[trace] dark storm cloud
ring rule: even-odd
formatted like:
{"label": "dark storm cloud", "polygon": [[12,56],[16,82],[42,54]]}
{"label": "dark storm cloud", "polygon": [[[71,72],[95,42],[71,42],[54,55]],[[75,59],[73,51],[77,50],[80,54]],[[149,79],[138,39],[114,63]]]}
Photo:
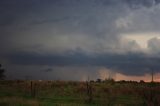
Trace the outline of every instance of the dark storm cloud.
{"label": "dark storm cloud", "polygon": [[20,0],[13,0],[15,1],[11,0],[1,0],[0,3],[0,13],[1,11],[0,23],[1,27],[3,26],[7,26],[15,24],[15,23],[18,19],[23,18],[23,16],[22,18],[23,14],[25,14],[29,8],[29,7],[32,8],[32,2],[30,1],[28,2]]}
{"label": "dark storm cloud", "polygon": [[[75,66],[85,66],[96,67],[94,66],[101,67],[105,67],[110,69],[115,70],[118,72],[129,75],[142,75],[147,72],[147,73],[151,71],[151,70],[155,70],[156,72],[160,72],[160,68],[159,64],[160,62],[160,58],[154,57],[149,57],[143,54],[135,54],[129,53],[125,55],[110,54],[96,55],[93,56],[80,53],[69,54],[65,53],[67,54],[58,55],[60,54],[50,55],[43,55],[32,53],[16,53],[9,56],[8,55],[8,59],[12,64],[21,65],[47,65],[55,67],[63,67],[70,66],[68,67]],[[46,70],[47,72],[53,70],[49,68],[49,69]]]}
{"label": "dark storm cloud", "polygon": [[158,1],[160,0],[155,1],[157,0],[124,0],[129,6],[129,7],[133,9],[137,9],[143,7],[143,6],[146,7],[150,7],[154,5],[160,3]]}
{"label": "dark storm cloud", "polygon": [[[122,11],[127,11],[126,6],[119,1],[104,1],[106,0],[100,2],[96,0],[90,1],[66,0],[68,1],[37,1],[39,2],[33,1],[27,1],[23,2],[19,0],[15,1],[16,2],[10,1],[3,1],[1,10],[3,15],[0,21],[2,27],[1,32],[2,39],[1,40],[2,44],[6,46],[4,48],[0,47],[1,48],[8,52],[12,52],[10,51],[21,48],[22,49],[32,49],[37,45],[42,45],[41,50],[47,52],[57,52],[60,48],[61,52],[65,51],[67,49],[71,49],[71,44],[72,45],[76,45],[72,49],[75,49],[79,47],[85,50],[89,48],[93,51],[96,44],[98,46],[97,48],[111,48],[112,43],[118,39],[116,36],[117,35],[116,28],[113,21],[127,13]],[[103,47],[103,42],[106,42],[108,47]],[[85,39],[90,41],[85,41],[86,43],[84,47],[83,43]],[[55,48],[51,47],[51,45],[57,45]],[[78,40],[79,43],[74,43],[75,40]],[[69,39],[73,37],[73,40]],[[59,41],[57,44],[57,38]],[[12,44],[9,46],[6,44]],[[63,42],[66,43],[68,44],[63,44]],[[36,50],[37,48],[33,49]],[[30,41],[30,43],[27,42]]]}
{"label": "dark storm cloud", "polygon": [[[1,33],[2,39],[1,41],[5,48],[0,47],[10,53],[12,50],[23,49],[27,49],[27,51],[33,50],[37,51],[37,48],[32,48],[36,45],[41,45],[40,50],[46,52],[61,52],[72,49],[80,48],[87,52],[92,52],[97,51],[101,52],[106,51],[114,51],[113,47],[119,48],[119,37],[118,37],[120,30],[116,26],[115,21],[121,17],[124,17],[129,11],[129,9],[123,1],[111,0],[107,0],[99,1],[95,0],[91,1],[86,1],[68,0],[66,1],[48,1],[44,2],[44,1],[37,2],[33,1],[28,1],[30,2],[25,1],[24,3],[20,1],[3,3],[3,8],[1,9],[4,14],[2,19],[0,20],[2,25]],[[58,45],[53,47],[50,45]],[[11,46],[6,45],[11,43]],[[10,4],[9,8],[6,7]],[[6,17],[12,17],[7,19]],[[27,42],[30,41],[30,43]]]}
{"label": "dark storm cloud", "polygon": [[[22,0],[1,0],[0,7],[1,14],[0,23],[1,26],[6,25],[12,25],[14,21],[15,22],[16,22],[20,19],[25,19],[24,15],[25,16],[27,16],[27,19],[29,15],[38,16],[42,15],[49,9],[48,13],[53,13],[51,14],[57,15],[64,14],[65,11],[68,14],[69,11],[67,10],[73,9],[70,13],[74,12],[74,9],[82,15],[81,13],[81,9],[82,11],[84,7],[85,9],[84,14],[88,11],[93,12],[90,10],[92,7],[94,12],[94,8],[96,8],[101,10],[100,6],[105,9],[108,9],[104,7],[111,7],[111,9],[115,7],[116,8],[121,9],[125,6],[128,6],[132,8],[136,8],[138,7],[140,8],[144,6],[146,7],[150,7],[154,5],[159,3],[159,0],[100,0],[102,1],[95,0],[91,0],[87,1],[83,0],[69,0],[65,1],[53,0],[44,0],[46,1],[40,0],[32,0],[28,1]],[[68,15],[71,15],[77,14],[76,12]],[[42,23],[50,21],[43,21],[42,19]],[[49,8],[52,6],[54,8]],[[63,9],[67,8],[66,10]],[[69,8],[70,6],[70,9],[67,9]],[[45,15],[47,15],[46,13]],[[36,19],[35,21],[37,21]],[[51,21],[53,21],[52,19]],[[76,8],[77,7],[79,8]],[[103,10],[102,11],[103,13]]]}
{"label": "dark storm cloud", "polygon": [[42,71],[49,72],[53,71],[53,69],[51,68],[49,68]]}
{"label": "dark storm cloud", "polygon": [[[137,43],[136,41],[123,41],[121,35],[126,34],[131,35],[129,34],[140,32],[158,32],[160,25],[159,21],[160,15],[159,13],[160,9],[160,0],[0,0],[0,11],[1,15],[0,20],[0,60],[10,61],[6,63],[10,70],[14,69],[18,75],[29,72],[35,76],[37,72],[43,68],[48,72],[53,71],[55,67],[70,67],[74,66],[81,67],[104,67],[115,70],[122,73],[130,75],[142,75],[153,68],[158,71],[160,70],[158,63],[160,62],[159,54],[160,48],[156,45],[160,43],[158,38],[149,40],[148,47],[150,54],[140,53],[143,51]],[[74,72],[73,68],[70,74]],[[64,68],[61,72],[66,71]],[[84,70],[86,71],[91,73],[91,71]],[[68,72],[64,72],[65,75]],[[43,66],[50,66],[46,67]]]}

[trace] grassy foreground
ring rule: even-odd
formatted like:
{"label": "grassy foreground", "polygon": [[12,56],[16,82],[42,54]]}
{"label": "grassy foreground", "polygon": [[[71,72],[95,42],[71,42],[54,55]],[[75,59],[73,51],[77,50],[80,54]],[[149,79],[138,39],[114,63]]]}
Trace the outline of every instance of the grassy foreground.
{"label": "grassy foreground", "polygon": [[61,81],[24,81],[18,80],[16,81],[0,81],[0,106],[160,106],[160,83],[148,83],[126,82],[116,82],[112,81],[98,82],[77,82],[67,81],[69,82]]}

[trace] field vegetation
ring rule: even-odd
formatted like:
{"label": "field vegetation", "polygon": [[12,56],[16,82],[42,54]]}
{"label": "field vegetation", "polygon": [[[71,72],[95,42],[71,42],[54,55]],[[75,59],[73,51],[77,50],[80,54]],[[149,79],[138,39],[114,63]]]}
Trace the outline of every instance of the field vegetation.
{"label": "field vegetation", "polygon": [[100,81],[102,80],[84,82],[72,81],[41,81],[21,80],[4,80],[0,81],[0,106],[160,106],[160,83],[156,83],[154,82],[150,83],[146,83],[142,81],[141,82],[129,81],[123,81],[115,82],[114,80],[110,80]]}

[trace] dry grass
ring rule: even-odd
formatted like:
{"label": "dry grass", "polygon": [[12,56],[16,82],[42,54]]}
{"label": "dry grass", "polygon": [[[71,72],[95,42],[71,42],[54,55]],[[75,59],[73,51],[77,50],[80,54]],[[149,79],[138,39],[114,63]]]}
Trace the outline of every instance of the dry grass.
{"label": "dry grass", "polygon": [[144,83],[122,82],[116,82],[112,83],[106,82],[100,82],[102,83],[95,82],[91,83],[92,97],[93,101],[90,103],[88,103],[87,85],[86,82],[79,82],[51,81],[33,81],[33,87],[35,90],[35,98],[32,94],[31,85],[31,81],[1,81],[0,84],[0,106],[105,106],[109,105],[120,106],[147,106],[147,104],[152,103],[150,106],[153,104],[160,106],[160,83],[156,83],[151,85],[150,83]]}
{"label": "dry grass", "polygon": [[17,97],[3,97],[5,98],[1,98],[0,101],[0,106],[40,106],[40,104],[38,103],[39,102],[33,99],[31,100]]}

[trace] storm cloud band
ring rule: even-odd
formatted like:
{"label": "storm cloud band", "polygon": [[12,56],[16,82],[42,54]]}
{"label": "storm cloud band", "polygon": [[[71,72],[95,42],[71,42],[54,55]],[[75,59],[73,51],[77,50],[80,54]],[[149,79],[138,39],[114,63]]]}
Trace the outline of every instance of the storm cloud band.
{"label": "storm cloud band", "polygon": [[93,67],[97,66],[98,67],[105,67],[110,69],[115,70],[124,74],[131,75],[142,75],[147,72],[148,73],[150,73],[152,69],[153,70],[156,72],[160,72],[160,64],[159,66],[160,60],[160,56],[159,58],[155,57],[151,57],[144,54],[135,54],[131,53],[118,55],[119,54],[109,54],[93,55],[89,55],[80,53],[64,54],[42,55],[44,54],[29,53],[22,52],[18,53],[17,53],[6,56],[10,63],[18,65],[47,65],[53,67],[68,67],[66,66],[72,67],[70,66],[86,67],[88,66]]}
{"label": "storm cloud band", "polygon": [[[104,67],[107,69],[128,75],[142,75],[149,73],[153,70],[158,73],[160,70],[159,64],[160,60],[160,30],[159,32],[160,26],[160,0],[44,0],[28,0],[30,1],[22,0],[0,0],[0,10],[1,14],[0,21],[0,62],[7,70],[8,74],[16,72],[15,77],[19,74],[20,77],[23,73],[33,75],[35,77],[41,76],[36,74],[40,70],[46,70],[48,73],[57,67],[67,73],[67,67],[77,67],[77,69],[83,67]],[[92,73],[94,71],[90,70],[88,72]],[[74,72],[73,68],[72,72]],[[55,73],[54,77],[56,77]]]}

